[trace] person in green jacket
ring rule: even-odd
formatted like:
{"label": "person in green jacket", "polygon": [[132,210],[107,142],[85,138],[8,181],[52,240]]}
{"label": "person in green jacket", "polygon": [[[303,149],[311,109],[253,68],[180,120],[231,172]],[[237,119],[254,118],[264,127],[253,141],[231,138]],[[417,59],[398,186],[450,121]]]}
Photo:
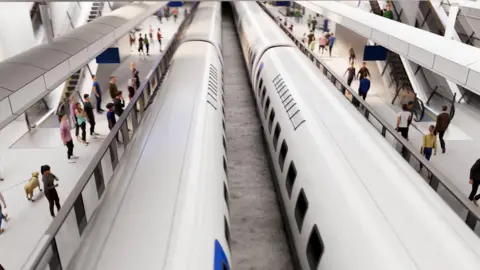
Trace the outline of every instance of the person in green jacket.
{"label": "person in green jacket", "polygon": [[393,19],[393,13],[391,9],[391,5],[389,4],[387,4],[385,9],[381,12],[383,12],[383,17],[390,19]]}
{"label": "person in green jacket", "polygon": [[300,22],[301,14],[299,9],[296,9],[295,12],[295,19],[298,24]]}

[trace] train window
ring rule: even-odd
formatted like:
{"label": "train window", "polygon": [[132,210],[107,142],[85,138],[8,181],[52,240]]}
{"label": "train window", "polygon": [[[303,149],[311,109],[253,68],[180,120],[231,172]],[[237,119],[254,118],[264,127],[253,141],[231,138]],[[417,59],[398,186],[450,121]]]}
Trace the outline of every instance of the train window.
{"label": "train window", "polygon": [[273,108],[272,109],[272,110],[270,114],[268,128],[269,129],[269,133],[271,133],[274,119],[275,117],[275,112]]}
{"label": "train window", "polygon": [[228,190],[225,182],[223,182],[224,184],[224,196],[225,202],[227,206],[228,210],[229,208],[229,202],[228,198],[229,198],[228,194]]}
{"label": "train window", "polygon": [[225,135],[223,135],[223,146],[226,154],[227,149],[226,151],[226,142]]}
{"label": "train window", "polygon": [[260,75],[264,65],[263,62],[262,62],[259,67],[258,72],[257,70],[256,81],[258,82]]}
{"label": "train window", "polygon": [[277,145],[278,141],[281,131],[281,129],[278,122],[277,122],[274,133],[273,142],[274,148],[276,152],[277,149]]}
{"label": "train window", "polygon": [[263,107],[264,99],[265,101],[266,92],[266,88],[264,87],[262,91],[261,102],[262,107]]}
{"label": "train window", "polygon": [[281,171],[283,172],[283,169],[285,161],[286,156],[288,152],[288,145],[287,145],[285,140],[283,140],[280,151],[279,156],[279,163]]}
{"label": "train window", "polygon": [[263,79],[260,79],[260,80],[257,90],[259,92],[263,85]]}
{"label": "train window", "polygon": [[270,99],[271,98],[267,97],[266,105],[265,106],[264,115],[265,119],[267,118],[267,114],[270,106]]}
{"label": "train window", "polygon": [[230,249],[230,232],[227,220],[225,216],[224,217],[224,227],[226,240],[228,244],[228,245]]}
{"label": "train window", "polygon": [[224,170],[226,175],[228,176],[228,171],[227,164],[225,156],[223,156],[223,164]]}
{"label": "train window", "polygon": [[300,191],[296,204],[295,209],[295,217],[298,229],[301,234],[301,232],[303,223],[306,213],[308,209],[308,201],[305,194],[303,187]]}
{"label": "train window", "polygon": [[291,161],[289,167],[287,174],[286,183],[286,188],[289,198],[291,198],[291,195],[296,178],[297,174],[297,171],[293,161]]}
{"label": "train window", "polygon": [[314,225],[308,241],[307,244],[307,257],[310,267],[310,269],[317,269],[322,256],[324,252],[324,244],[319,233],[318,229],[316,225]]}

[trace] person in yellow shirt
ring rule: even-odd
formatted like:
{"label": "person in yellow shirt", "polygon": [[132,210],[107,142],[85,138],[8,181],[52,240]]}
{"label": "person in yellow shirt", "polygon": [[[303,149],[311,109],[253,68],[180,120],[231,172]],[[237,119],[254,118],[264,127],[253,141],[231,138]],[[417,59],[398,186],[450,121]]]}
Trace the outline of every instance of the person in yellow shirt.
{"label": "person in yellow shirt", "polygon": [[437,138],[434,134],[435,127],[431,124],[429,127],[429,134],[424,135],[423,137],[423,141],[421,150],[421,154],[424,155],[427,160],[430,160],[430,158],[432,154],[432,149],[435,156],[436,155],[437,149]]}

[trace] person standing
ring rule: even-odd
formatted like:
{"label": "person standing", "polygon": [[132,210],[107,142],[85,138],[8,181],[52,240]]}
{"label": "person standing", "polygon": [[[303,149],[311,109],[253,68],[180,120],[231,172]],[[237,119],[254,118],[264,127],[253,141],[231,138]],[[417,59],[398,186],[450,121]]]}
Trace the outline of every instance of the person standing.
{"label": "person standing", "polygon": [[86,118],[87,116],[84,110],[82,109],[81,104],[82,103],[77,102],[76,105],[76,111],[75,111],[79,127],[80,127],[82,131],[81,142],[86,146],[88,146],[89,143],[86,140]]}
{"label": "person standing", "polygon": [[439,135],[440,144],[442,149],[442,153],[446,153],[446,147],[444,139],[444,135],[450,123],[450,117],[448,113],[447,112],[448,107],[444,104],[442,107],[442,112],[437,116],[435,129],[435,133],[438,133]]}
{"label": "person standing", "polygon": [[91,137],[96,138],[99,134],[95,132],[95,124],[96,124],[95,120],[95,116],[93,111],[93,107],[89,99],[89,95],[85,93],[84,98],[84,110],[86,114],[88,123],[89,123],[90,127],[90,133]]}
{"label": "person standing", "polygon": [[72,93],[69,99],[70,101],[70,115],[71,119],[75,126],[75,135],[80,141],[79,136],[79,127],[77,119],[75,112],[76,108],[76,104],[77,102],[74,97],[74,94],[76,93]]}
{"label": "person standing", "polygon": [[54,183],[55,179],[56,181],[60,180],[52,173],[51,174],[51,170],[50,166],[46,165],[44,167],[44,172],[42,176],[42,181],[44,186],[44,190],[45,196],[47,199],[49,203],[49,207],[50,213],[53,219],[55,217],[54,210],[54,205],[55,205],[57,209],[57,213],[61,209],[59,197],[56,188],[59,185]]}
{"label": "person standing", "polygon": [[136,37],[135,39],[135,34],[131,32],[129,34],[130,48],[131,52],[133,48],[133,47],[135,43]]}
{"label": "person standing", "polygon": [[149,53],[149,41],[147,37],[147,34],[145,34],[144,42],[146,50],[146,54],[148,57]]}
{"label": "person standing", "polygon": [[149,25],[149,33],[150,41],[154,42],[153,41],[153,33],[154,31],[151,25]]}
{"label": "person standing", "polygon": [[396,129],[397,131],[401,133],[402,137],[403,137],[408,140],[408,122],[411,118],[412,117],[410,112],[408,110],[407,104],[403,104],[402,107],[402,111],[397,114]]}
{"label": "person standing", "polygon": [[133,84],[133,80],[134,79],[130,78],[127,83],[127,87],[129,100],[130,100],[134,97],[135,93],[135,88]]}
{"label": "person standing", "polygon": [[117,97],[114,99],[113,103],[115,111],[115,114],[119,117],[121,116],[124,111],[125,103],[123,96],[122,91],[118,91],[117,93]]}
{"label": "person standing", "polygon": [[[0,205],[0,234],[4,232],[4,230],[5,229],[1,228],[2,222],[2,220],[5,220],[5,222],[8,222],[8,214],[3,214],[3,210],[1,204]],[[7,206],[4,198],[2,193],[0,191],[0,200],[3,205],[3,208],[7,208]]]}
{"label": "person standing", "polygon": [[117,86],[116,85],[116,77],[114,76],[110,76],[109,87],[109,93],[112,99],[112,100],[116,97],[118,90]]}
{"label": "person standing", "polygon": [[68,121],[68,116],[64,114],[61,118],[60,129],[60,133],[63,144],[67,147],[67,155],[68,161],[69,163],[73,163],[77,162],[75,161],[78,157],[73,155],[73,150],[74,146],[72,136],[71,138],[70,127]]}
{"label": "person standing", "polygon": [[317,23],[317,21],[315,17],[313,18],[311,24],[312,22],[312,31],[315,31]]}
{"label": "person standing", "polygon": [[480,159],[478,159],[472,167],[471,166],[470,173],[469,182],[472,186],[471,192],[469,196],[469,200],[474,202],[474,204],[478,206],[477,200],[479,200],[480,198],[480,194],[476,195],[478,188],[480,184]]}
{"label": "person standing", "polygon": [[300,18],[301,16],[300,11],[297,7],[297,9],[295,9],[295,21],[298,23],[300,23]]}
{"label": "person standing", "polygon": [[138,45],[138,52],[140,56],[142,52],[144,55],[145,53],[143,48],[144,40],[141,33],[139,34]]}
{"label": "person standing", "polygon": [[102,98],[102,94],[100,86],[98,82],[97,81],[96,75],[92,75],[93,85],[92,89],[96,99],[96,109],[99,114],[103,113],[104,111],[105,110],[101,109]]}
{"label": "person standing", "polygon": [[359,70],[359,71],[357,75],[357,79],[361,80],[362,79],[367,77],[371,77],[368,69],[366,66],[366,62],[364,62],[363,61],[362,66]]}
{"label": "person standing", "polygon": [[319,53],[320,51],[322,55],[325,49],[325,47],[328,43],[328,39],[326,38],[325,33],[324,33],[320,35],[319,40]]}
{"label": "person standing", "polygon": [[160,23],[164,23],[162,21],[163,13],[163,12],[162,8],[160,8],[157,13],[157,17],[158,17]]}
{"label": "person standing", "polygon": [[163,37],[162,38],[161,30],[162,29],[158,28],[157,33],[157,39],[159,43],[159,48],[161,53],[162,51],[162,41],[161,41]]}
{"label": "person standing", "polygon": [[313,52],[315,48],[316,37],[315,36],[312,31],[311,41],[310,39],[309,45],[309,49]]}
{"label": "person standing", "polygon": [[355,76],[355,72],[356,72],[355,70],[354,63],[351,63],[351,64],[347,69],[344,74],[344,77],[348,72],[347,81],[348,86],[351,86],[351,84]]}
{"label": "person standing", "polygon": [[[107,114],[107,118],[109,130],[112,130],[116,123],[115,110],[114,112],[115,107],[113,103],[108,103],[106,106],[107,110],[108,108]],[[117,133],[116,138],[117,142],[120,142],[118,138],[118,134]]]}
{"label": "person standing", "polygon": [[308,16],[307,23],[308,29],[311,29],[312,18],[310,14]]}
{"label": "person standing", "polygon": [[336,38],[335,39],[334,33],[331,33],[330,37],[329,38],[329,44],[328,42],[329,48],[329,54],[330,58],[332,56],[332,52],[333,48]]}
{"label": "person standing", "polygon": [[386,9],[382,10],[383,16],[384,17],[389,19],[393,19],[393,13],[391,9],[391,5],[389,4],[387,4],[386,7]]}
{"label": "person standing", "polygon": [[430,160],[432,153],[432,151],[435,156],[437,152],[437,142],[436,144],[437,139],[436,135],[434,133],[435,126],[431,125],[429,127],[429,133],[423,136],[423,141],[421,149],[421,154],[424,155],[427,160]]}
{"label": "person standing", "polygon": [[130,68],[131,66],[132,78],[134,83],[135,89],[136,90],[138,90],[140,85],[139,71],[136,68],[135,63],[131,63]]}
{"label": "person standing", "polygon": [[175,23],[177,21],[178,15],[178,9],[176,8],[174,8],[172,12],[173,13],[174,21]]}

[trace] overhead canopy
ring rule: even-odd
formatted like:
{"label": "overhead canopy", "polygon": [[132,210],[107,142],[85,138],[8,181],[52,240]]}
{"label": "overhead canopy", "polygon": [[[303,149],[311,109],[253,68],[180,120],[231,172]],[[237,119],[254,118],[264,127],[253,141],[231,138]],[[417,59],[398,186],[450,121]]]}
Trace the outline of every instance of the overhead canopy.
{"label": "overhead canopy", "polygon": [[40,45],[7,59],[0,63],[0,129],[23,113],[36,102],[48,94],[75,72],[93,59],[153,13],[168,2],[142,2],[127,5],[71,31],[65,35],[54,39],[52,43]]}

